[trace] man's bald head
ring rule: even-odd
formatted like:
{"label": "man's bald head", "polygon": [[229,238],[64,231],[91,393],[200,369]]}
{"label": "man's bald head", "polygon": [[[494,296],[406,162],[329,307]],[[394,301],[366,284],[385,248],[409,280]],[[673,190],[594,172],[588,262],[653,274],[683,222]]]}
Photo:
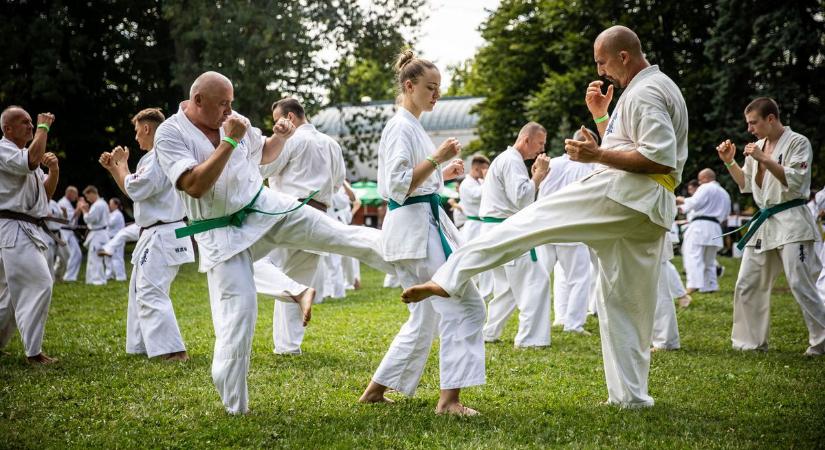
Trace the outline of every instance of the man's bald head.
{"label": "man's bald head", "polygon": [[539,134],[546,134],[546,129],[540,124],[536,122],[529,122],[523,126],[518,134],[518,138],[526,137],[527,138],[531,138]]}
{"label": "man's bald head", "polygon": [[709,168],[705,168],[700,171],[697,178],[701,184],[703,184],[717,180],[716,179],[716,175],[713,170]]}
{"label": "man's bald head", "polygon": [[620,25],[616,25],[609,28],[600,33],[595,42],[595,46],[604,46],[605,50],[613,52],[618,52],[625,51],[634,56],[642,56],[641,42],[635,32],[628,28]]}
{"label": "man's bald head", "polygon": [[214,71],[208,71],[197,77],[190,88],[190,100],[193,100],[197,94],[203,94],[211,96],[223,90],[229,89],[233,89],[231,81],[224,75]]}
{"label": "man's bald head", "polygon": [[22,109],[22,107],[15,105],[11,105],[4,109],[0,116],[0,128],[5,132],[6,127],[10,124],[12,120],[26,114],[25,110]]}

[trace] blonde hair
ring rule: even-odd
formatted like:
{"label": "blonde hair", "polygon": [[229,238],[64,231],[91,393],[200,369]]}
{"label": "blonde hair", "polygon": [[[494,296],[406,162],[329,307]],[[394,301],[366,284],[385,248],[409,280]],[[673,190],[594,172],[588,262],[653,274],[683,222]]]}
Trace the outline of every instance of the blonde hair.
{"label": "blonde hair", "polygon": [[159,108],[146,108],[137,113],[131,120],[132,124],[137,124],[139,122],[151,122],[155,124],[155,126],[160,125],[165,119],[164,115]]}
{"label": "blonde hair", "polygon": [[411,49],[404,49],[397,57],[394,66],[396,73],[396,77],[399,95],[404,94],[404,83],[409,80],[416,84],[419,77],[423,75],[426,70],[431,69],[438,70],[436,66],[428,60],[417,57]]}

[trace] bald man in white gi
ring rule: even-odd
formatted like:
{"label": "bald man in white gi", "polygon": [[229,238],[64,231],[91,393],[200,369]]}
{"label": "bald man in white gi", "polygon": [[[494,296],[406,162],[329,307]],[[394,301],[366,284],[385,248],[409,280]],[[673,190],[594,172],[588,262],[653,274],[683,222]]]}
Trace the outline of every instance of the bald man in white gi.
{"label": "bald man in white gi", "polygon": [[[590,335],[584,328],[591,291],[593,275],[591,269],[590,252],[587,246],[581,243],[558,243],[541,246],[539,254],[547,272],[554,274],[554,292],[553,305],[554,315],[553,326],[562,325],[565,332]],[[562,188],[589,175],[595,168],[595,164],[572,161],[566,153],[550,160],[550,172],[540,186],[538,197],[542,198],[553,194]],[[582,130],[577,130],[572,139],[583,140]],[[562,270],[554,272],[555,266],[560,266]],[[587,130],[596,139],[595,133]]]}
{"label": "bald man in white gi", "polygon": [[87,249],[87,257],[85,283],[93,285],[105,285],[107,281],[106,274],[105,257],[100,255],[99,252],[108,240],[107,228],[109,219],[109,210],[107,202],[101,197],[95,186],[87,186],[83,191],[83,195],[86,201],[78,203],[78,207],[81,211],[88,230],[83,244]]}
{"label": "bald man in white gi", "polygon": [[71,282],[77,281],[82,261],[82,251],[75,232],[77,225],[78,218],[81,212],[74,207],[72,202],[78,201],[78,191],[76,187],[71,185],[66,188],[64,196],[58,201],[58,205],[63,212],[64,217],[69,222],[61,226],[60,233],[60,237],[66,244],[68,255],[65,272],[62,281]]}
{"label": "bald man in white gi", "polygon": [[[485,342],[494,342],[499,340],[507,321],[517,307],[519,311],[519,327],[514,342],[515,347],[541,347],[550,345],[550,301],[549,280],[542,264],[538,262],[535,250],[531,249],[523,255],[490,271],[493,275],[493,297],[488,304],[488,317],[483,332]],[[547,132],[542,126],[533,121],[523,126],[514,145],[509,147],[493,160],[485,177],[479,211],[484,226],[482,234],[493,233],[507,219],[535,201],[539,186],[547,175],[549,160],[544,154]],[[531,176],[524,161],[535,158]]]}
{"label": "bald man in white gi", "polygon": [[[482,155],[474,155],[470,161],[470,171],[461,183],[459,190],[460,204],[466,220],[461,230],[461,234],[464,241],[468,241],[480,235],[484,226],[479,211],[481,200],[483,182],[490,165],[489,159]],[[491,272],[483,272],[476,277],[477,286],[482,298],[488,298],[493,292],[493,276]]]}
{"label": "bald man in white gi", "polygon": [[[0,115],[0,127],[4,136],[0,140],[0,350],[6,347],[17,329],[20,334],[26,356],[30,363],[47,365],[58,361],[42,352],[42,343],[52,292],[53,281],[46,257],[48,234],[43,220],[48,214],[48,198],[56,191],[59,175],[58,159],[52,154],[45,152],[47,136],[55,117],[49,113],[38,114],[36,129],[32,124],[31,116],[19,106],[9,106]],[[47,177],[40,167],[43,163],[49,170]]]}
{"label": "bald man in white gi", "polygon": [[[351,227],[338,223],[312,207],[303,206],[292,198],[264,186],[260,167],[274,161],[294,129],[288,120],[281,120],[274,127],[275,135],[267,139],[243,117],[232,112],[233,88],[230,80],[217,72],[207,72],[197,78],[190,89],[190,99],[181,103],[179,111],[161,124],[156,133],[155,148],[161,168],[181,195],[190,224],[188,228],[176,230],[176,236],[194,235],[199,248],[200,270],[206,272],[216,340],[212,365],[212,378],[229,414],[242,414],[248,412],[247,376],[257,311],[257,298],[252,263],[265,256],[275,247],[334,252],[355,257],[383,271],[393,273],[395,269],[381,258],[380,231],[365,227]],[[306,321],[311,310],[311,303],[302,304]]]}
{"label": "bald man in white gi", "polygon": [[741,168],[734,159],[737,149],[728,139],[717,147],[719,155],[742,193],[752,193],[759,212],[752,218],[746,234],[736,245],[744,250],[734,293],[734,307],[732,337],[733,348],[739,350],[767,350],[770,325],[770,294],[775,280],[780,271],[784,271],[791,292],[800,306],[809,334],[806,356],[825,355],[825,304],[816,289],[816,281],[823,266],[815,250],[815,242],[821,238],[813,216],[806,206],[810,188],[813,156],[811,144],[806,137],[781,124],[778,104],[772,99],[761,96],[748,104],[744,113],[748,129],[759,141],[744,146],[745,160]]}
{"label": "bald man in white gi", "polygon": [[[295,132],[284,144],[283,149],[272,164],[268,165],[264,175],[268,177],[270,188],[300,202],[317,192],[308,202],[307,206],[314,208],[326,214],[332,202],[332,196],[342,186],[345,175],[345,166],[340,145],[332,138],[320,132],[308,121],[302,105],[295,99],[283,98],[272,105],[273,122],[277,122],[284,117],[295,127]],[[304,335],[303,314],[299,303],[276,301],[274,306],[273,325],[274,353],[279,354],[300,354]],[[290,278],[303,285],[312,286],[317,290],[322,291],[324,279],[316,280],[316,274],[322,261],[320,253],[298,249],[275,248],[270,254],[270,260]]]}
{"label": "bald man in white gi", "polygon": [[[687,153],[688,112],[679,88],[655,66],[650,66],[643,54],[638,36],[626,27],[614,26],[601,33],[593,45],[598,74],[612,81],[605,95],[600,91],[602,81],[590,82],[585,99],[603,138],[601,148],[588,134],[585,141],[567,140],[565,148],[572,160],[600,163],[607,167],[540,200],[511,217],[496,230],[480,237],[458,249],[433,277],[431,282],[408,289],[401,295],[409,302],[428,296],[461,292],[472,275],[519,257],[531,248],[548,243],[581,242],[591,247],[598,254],[600,271],[597,304],[609,403],[629,408],[653,406],[654,400],[648,393],[651,337],[665,234],[670,227],[676,212],[674,189],[679,182]],[[612,114],[606,113],[613,94],[613,84],[625,88]]]}
{"label": "bald man in white gi", "polygon": [[[726,220],[731,210],[731,199],[727,191],[718,184],[715,172],[707,167],[699,172],[698,176],[699,186],[693,195],[688,197],[677,196],[676,201],[682,211],[690,216],[690,223],[685,233],[682,248],[683,262],[687,279],[687,293],[691,294],[697,291],[705,293],[718,291],[716,254],[723,246],[721,223]],[[686,308],[689,303],[683,302],[679,305]]]}
{"label": "bald man in white gi", "polygon": [[161,169],[153,145],[156,129],[166,118],[157,108],[147,108],[137,113],[132,119],[139,148],[147,153],[141,157],[133,174],[128,167],[129,149],[118,146],[111,152],[105,152],[98,158],[102,166],[108,170],[124,194],[133,200],[135,221],[140,227],[138,241],[132,254],[132,273],[130,281],[126,326],[126,353],[139,354],[171,361],[184,361],[189,358],[179,329],[170,295],[170,288],[182,264],[194,262],[194,250],[190,238],[176,239],[174,230],[184,225],[183,219],[185,215],[183,205],[175,190]]}

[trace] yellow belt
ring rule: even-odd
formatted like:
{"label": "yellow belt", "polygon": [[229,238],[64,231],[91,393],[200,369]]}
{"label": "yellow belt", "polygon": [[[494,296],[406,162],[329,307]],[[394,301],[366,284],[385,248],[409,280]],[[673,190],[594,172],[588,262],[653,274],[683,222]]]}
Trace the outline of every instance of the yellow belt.
{"label": "yellow belt", "polygon": [[669,174],[648,174],[647,176],[662,186],[666,189],[673,193],[675,191],[676,183],[675,177]]}

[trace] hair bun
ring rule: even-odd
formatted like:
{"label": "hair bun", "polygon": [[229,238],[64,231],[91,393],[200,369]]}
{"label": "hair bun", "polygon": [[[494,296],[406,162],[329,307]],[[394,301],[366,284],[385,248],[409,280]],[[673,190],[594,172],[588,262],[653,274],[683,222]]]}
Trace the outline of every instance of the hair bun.
{"label": "hair bun", "polygon": [[409,48],[402,51],[398,56],[394,67],[396,72],[400,72],[406,64],[416,58],[415,54],[412,49]]}

